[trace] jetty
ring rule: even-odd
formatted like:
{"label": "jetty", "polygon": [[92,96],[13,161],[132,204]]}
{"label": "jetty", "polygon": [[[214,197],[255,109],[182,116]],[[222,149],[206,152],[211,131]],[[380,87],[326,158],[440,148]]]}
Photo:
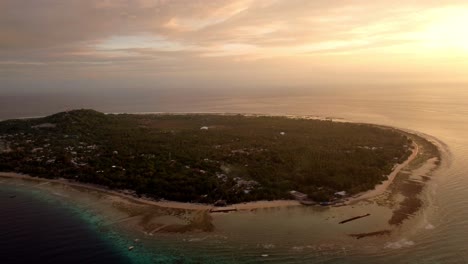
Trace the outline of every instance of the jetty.
{"label": "jetty", "polygon": [[369,237],[376,236],[389,235],[391,234],[391,230],[381,230],[383,231],[379,231],[367,233],[353,234],[349,234],[350,237],[355,237],[353,238],[359,239]]}
{"label": "jetty", "polygon": [[368,214],[363,215],[354,217],[344,220],[340,222],[339,223],[339,224],[343,224],[349,222],[362,218],[370,216],[371,214],[368,213]]}
{"label": "jetty", "polygon": [[210,213],[225,213],[235,211],[239,210],[238,209],[234,207],[217,207],[210,209]]}

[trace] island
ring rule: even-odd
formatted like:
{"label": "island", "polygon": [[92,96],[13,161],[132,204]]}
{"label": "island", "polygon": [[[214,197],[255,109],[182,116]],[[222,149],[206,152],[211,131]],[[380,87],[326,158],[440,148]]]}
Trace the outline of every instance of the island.
{"label": "island", "polygon": [[222,205],[253,201],[290,199],[291,195],[305,202],[330,204],[369,190],[386,180],[399,164],[404,163],[412,154],[415,146],[408,135],[397,129],[375,125],[289,117],[233,114],[106,114],[91,110],[82,109],[63,112],[41,118],[9,120],[0,122],[0,171],[19,173],[50,179],[66,179],[70,181],[98,186],[130,195],[148,199]]}

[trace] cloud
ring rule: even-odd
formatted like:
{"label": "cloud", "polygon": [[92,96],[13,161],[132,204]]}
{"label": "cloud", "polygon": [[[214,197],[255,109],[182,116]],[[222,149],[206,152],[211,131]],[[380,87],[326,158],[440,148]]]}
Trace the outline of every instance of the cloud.
{"label": "cloud", "polygon": [[[403,3],[387,0],[378,1],[362,0],[352,1],[336,0],[141,0],[4,0],[0,2],[0,71],[22,73],[39,72],[50,75],[57,74],[60,70],[67,71],[65,75],[73,76],[73,67],[83,72],[88,68],[105,76],[125,72],[133,76],[140,74],[148,76],[180,71],[184,76],[210,78],[208,73],[223,69],[245,73],[250,71],[265,74],[272,72],[264,68],[274,64],[288,74],[298,65],[315,69],[330,67],[341,68],[343,64],[353,67],[351,62],[380,60],[386,62],[410,56],[427,57],[432,51],[424,48],[446,49],[449,43],[454,56],[462,56],[453,49],[462,42],[457,36],[468,33],[461,28],[447,32],[444,28],[467,22],[468,4],[464,1],[407,0]],[[456,14],[458,19],[446,20],[451,14]],[[2,75],[6,78],[16,78],[17,75]],[[433,26],[434,22],[440,23],[439,27]]]}

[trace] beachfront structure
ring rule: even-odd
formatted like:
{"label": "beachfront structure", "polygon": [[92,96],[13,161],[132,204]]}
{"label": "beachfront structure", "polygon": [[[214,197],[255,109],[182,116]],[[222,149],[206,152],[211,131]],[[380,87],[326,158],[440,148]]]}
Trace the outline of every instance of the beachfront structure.
{"label": "beachfront structure", "polygon": [[339,191],[341,192],[336,192],[335,195],[338,196],[339,196],[343,197],[347,195],[347,192],[345,191]]}
{"label": "beachfront structure", "polygon": [[308,195],[297,191],[295,191],[294,190],[289,193],[297,200],[304,200],[308,198]]}
{"label": "beachfront structure", "polygon": [[214,206],[219,207],[223,207],[227,206],[227,201],[225,200],[217,200],[214,204]]}

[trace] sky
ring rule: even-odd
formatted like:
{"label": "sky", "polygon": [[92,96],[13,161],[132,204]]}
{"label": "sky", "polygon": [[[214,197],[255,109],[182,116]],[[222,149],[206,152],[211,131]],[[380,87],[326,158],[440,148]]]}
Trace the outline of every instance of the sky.
{"label": "sky", "polygon": [[121,91],[179,89],[185,93],[197,93],[200,89],[222,91],[239,88],[254,91],[258,89],[281,89],[343,86],[444,83],[468,83],[468,1],[397,0],[125,0],[0,0],[0,93],[26,93],[94,91],[105,92]]}

